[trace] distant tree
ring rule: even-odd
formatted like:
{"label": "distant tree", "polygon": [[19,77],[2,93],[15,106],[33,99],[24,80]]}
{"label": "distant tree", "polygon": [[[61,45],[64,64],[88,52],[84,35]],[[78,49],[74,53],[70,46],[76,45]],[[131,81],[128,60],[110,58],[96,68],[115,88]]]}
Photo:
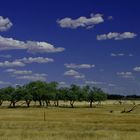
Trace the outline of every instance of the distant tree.
{"label": "distant tree", "polygon": [[83,96],[82,94],[84,101],[89,101],[89,97],[91,90],[90,86],[86,85],[87,86],[83,86],[82,90]]}
{"label": "distant tree", "polygon": [[[77,99],[78,101],[78,95],[82,94],[81,93],[81,91],[80,87],[74,84],[72,84],[67,92],[67,100],[71,101],[70,102],[71,107],[73,108],[74,107],[74,103]],[[79,99],[80,101],[80,96]]]}
{"label": "distant tree", "polygon": [[97,101],[99,105],[100,103],[101,105],[101,101],[105,101],[107,98],[107,94],[106,94],[100,89],[96,90],[94,92],[94,101]]}
{"label": "distant tree", "polygon": [[114,94],[108,94],[107,97],[108,99],[115,100],[121,100],[125,98],[125,96],[124,95]]}
{"label": "distant tree", "polygon": [[15,89],[13,87],[9,86],[9,87],[2,88],[0,91],[0,98],[1,102],[0,100],[2,106],[3,101],[7,101],[5,100],[10,101],[12,93],[13,93]]}
{"label": "distant tree", "polygon": [[106,94],[99,88],[93,87],[93,88],[89,90],[88,94],[88,98],[87,96],[89,103],[90,101],[90,107],[92,107],[93,102],[98,101],[100,104],[101,102],[102,101],[107,99],[107,98]]}
{"label": "distant tree", "polygon": [[21,95],[22,93],[22,98],[26,103],[27,107],[30,107],[30,104],[33,99],[33,97],[31,93],[30,93],[26,87],[27,86],[23,86],[22,89],[22,91]]}
{"label": "distant tree", "polygon": [[68,101],[68,96],[69,88],[67,87],[62,87],[58,90],[59,94],[58,92],[59,95],[58,95],[60,99],[61,100],[65,101],[63,102]]}
{"label": "distant tree", "polygon": [[11,104],[14,108],[16,107],[16,103],[21,100],[22,100],[22,87],[18,86],[19,87],[16,87],[10,95],[9,99],[10,103],[10,106],[11,108]]}
{"label": "distant tree", "polygon": [[55,94],[54,101],[55,99],[55,106],[57,106],[58,108],[59,104],[59,100],[63,100],[63,89],[61,87],[59,90],[58,88]]}
{"label": "distant tree", "polygon": [[36,101],[34,102],[38,101],[40,106],[42,106],[42,104],[43,96],[46,91],[46,82],[38,81],[35,81],[31,82],[29,84],[25,85],[26,88],[29,94],[30,93],[32,96],[33,101]]}
{"label": "distant tree", "polygon": [[46,83],[45,90],[43,94],[43,101],[45,101],[47,107],[49,105],[51,100],[55,101],[55,96],[57,92],[57,88],[58,84],[57,82],[53,82],[49,83]]}
{"label": "distant tree", "polygon": [[89,89],[87,97],[87,99],[90,103],[90,107],[92,108],[92,105],[94,101],[94,97],[95,89]]}
{"label": "distant tree", "polygon": [[[4,88],[0,89],[0,105],[2,105],[3,101],[10,101],[10,106],[15,107],[16,107],[16,103],[20,101],[25,101],[28,108],[30,105],[31,101],[39,102],[40,107],[41,106],[46,104],[46,106],[50,105],[51,102],[49,101],[54,101],[55,106],[59,106],[59,101],[61,100],[65,101],[69,101],[71,107],[73,108],[74,106],[75,101],[86,101],[90,102],[90,107],[92,107],[94,101],[95,102],[101,103],[101,101],[103,101],[107,99],[107,95],[99,88],[94,87],[92,88],[88,86],[81,87],[74,84],[73,84],[68,88],[69,87],[64,87],[58,88],[58,84],[57,82],[53,82],[47,83],[43,81],[35,81],[31,82],[22,86],[10,87],[11,86]],[[124,96],[118,95],[108,95],[108,98],[111,99],[111,98],[116,99],[124,98]],[[134,99],[135,98],[139,98],[139,96],[133,95],[131,96],[127,96],[126,98]]]}
{"label": "distant tree", "polygon": [[8,98],[6,98],[7,96],[4,91],[4,87],[3,89],[0,89],[0,107],[2,105],[3,101],[4,101]]}

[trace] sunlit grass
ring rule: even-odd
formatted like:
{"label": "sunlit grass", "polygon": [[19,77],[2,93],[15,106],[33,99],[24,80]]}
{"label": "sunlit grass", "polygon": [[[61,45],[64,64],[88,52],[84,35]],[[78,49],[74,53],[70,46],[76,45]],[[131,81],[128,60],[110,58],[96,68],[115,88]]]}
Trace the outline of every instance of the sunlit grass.
{"label": "sunlit grass", "polygon": [[[20,108],[10,109],[1,107],[0,112],[0,140],[140,140],[140,106],[137,107],[133,112],[129,113],[123,113],[125,114],[120,113],[124,108],[128,109],[132,107],[131,102],[122,105],[116,104],[112,104],[105,102],[104,105],[98,106],[95,108],[80,108],[80,106],[86,103],[75,103],[76,108],[56,108],[52,107],[46,108]],[[46,115],[46,121],[44,121],[44,111]],[[113,110],[113,113],[110,113],[110,110]]]}

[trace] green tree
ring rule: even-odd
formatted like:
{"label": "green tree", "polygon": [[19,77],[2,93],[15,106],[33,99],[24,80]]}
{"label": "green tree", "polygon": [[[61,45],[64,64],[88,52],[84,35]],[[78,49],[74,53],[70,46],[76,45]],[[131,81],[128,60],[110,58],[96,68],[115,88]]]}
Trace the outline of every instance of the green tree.
{"label": "green tree", "polygon": [[[81,93],[81,91],[80,87],[74,84],[72,84],[67,92],[67,100],[71,101],[70,102],[71,107],[73,108],[74,107],[74,103],[77,99],[78,101],[78,95],[82,94]],[[79,99],[80,101],[80,96]]]}
{"label": "green tree", "polygon": [[101,105],[101,101],[103,101],[107,99],[107,94],[106,94],[100,89],[98,89],[94,94],[94,101],[97,101],[99,105],[100,103]]}
{"label": "green tree", "polygon": [[19,87],[16,87],[10,95],[9,99],[10,103],[10,108],[12,105],[15,109],[16,106],[16,103],[21,100],[22,100],[22,87],[18,86]]}
{"label": "green tree", "polygon": [[2,105],[3,101],[7,100],[7,94],[5,94],[5,89],[3,88],[4,89],[0,89],[0,107]]}
{"label": "green tree", "polygon": [[30,107],[30,104],[33,99],[33,97],[31,93],[30,93],[26,87],[27,86],[23,86],[22,89],[22,98],[26,103],[27,107]]}
{"label": "green tree", "polygon": [[25,85],[26,89],[28,92],[29,93],[32,95],[33,102],[34,100],[35,102],[38,101],[40,106],[42,106],[43,96],[46,91],[46,82],[38,81],[34,81],[32,82],[28,83],[30,84]]}
{"label": "green tree", "polygon": [[43,95],[43,99],[45,102],[47,107],[50,103],[50,100],[53,100],[55,104],[56,100],[56,97],[55,99],[57,92],[58,88],[57,90],[58,84],[57,82],[49,82],[51,83],[46,83],[46,86],[45,91]]}
{"label": "green tree", "polygon": [[90,88],[90,90],[89,90],[87,98],[90,103],[90,107],[92,107],[93,102],[98,101],[99,103],[104,100],[106,100],[107,97],[105,93],[99,88],[93,87],[94,88]]}

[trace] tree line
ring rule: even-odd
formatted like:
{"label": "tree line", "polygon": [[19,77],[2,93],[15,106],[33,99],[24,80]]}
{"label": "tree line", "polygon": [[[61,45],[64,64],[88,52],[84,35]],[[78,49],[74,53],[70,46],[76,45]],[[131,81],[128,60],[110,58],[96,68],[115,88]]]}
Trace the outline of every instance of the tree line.
{"label": "tree line", "polygon": [[[56,82],[51,82],[49,83],[41,81],[33,81],[35,82],[31,82],[22,86],[17,85],[19,86],[13,87],[11,86],[3,88],[0,89],[0,105],[2,105],[4,101],[8,101],[9,103],[9,107],[13,107],[15,108],[17,103],[20,101],[24,101],[28,108],[29,107],[30,107],[31,102],[34,101],[35,103],[38,102],[40,107],[44,106],[48,107],[50,105],[50,101],[53,101],[54,105],[54,106],[58,107],[59,105],[59,101],[68,101],[71,107],[73,108],[76,101],[80,101],[80,102],[84,101],[89,102],[89,107],[92,107],[94,102],[98,102],[100,105],[101,101],[108,99],[122,100],[125,97],[126,100],[126,97],[121,95],[110,95],[105,93],[101,88],[86,86],[81,87],[77,85],[73,84],[69,87],[60,87],[58,83]],[[136,97],[140,97],[138,96],[134,95],[132,96],[128,96],[129,99]]]}
{"label": "tree line", "polygon": [[56,82],[52,82],[48,83],[41,81],[33,81],[35,82],[31,82],[22,86],[18,86],[14,87],[11,86],[3,88],[0,89],[0,105],[2,105],[4,101],[9,101],[9,107],[16,107],[16,104],[20,101],[24,101],[29,108],[32,101],[37,102],[38,102],[40,107],[42,106],[46,106],[47,107],[50,105],[50,101],[53,101],[55,106],[59,106],[59,100],[68,101],[71,107],[73,108],[74,106],[75,101],[85,101],[89,102],[89,106],[92,107],[94,102],[98,101],[99,103],[102,101],[107,99],[107,94],[103,92],[103,90],[99,88],[87,86],[81,87],[74,84],[73,84],[69,87],[59,87],[58,83]]}

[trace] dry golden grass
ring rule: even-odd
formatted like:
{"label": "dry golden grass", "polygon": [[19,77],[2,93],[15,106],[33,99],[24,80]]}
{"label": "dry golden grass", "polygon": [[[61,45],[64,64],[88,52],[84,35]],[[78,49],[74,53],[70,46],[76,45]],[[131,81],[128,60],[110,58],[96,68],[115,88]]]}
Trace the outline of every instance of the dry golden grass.
{"label": "dry golden grass", "polygon": [[[136,108],[133,112],[129,113],[123,113],[125,114],[120,113],[124,108],[128,109],[132,107],[131,103],[126,103],[122,105],[112,103],[108,102],[105,102],[104,105],[99,106],[95,108],[80,108],[80,105],[85,105],[85,103],[76,103],[76,108],[56,108],[52,107],[48,108],[20,108],[10,109],[3,107],[0,108],[0,140],[140,140],[140,106]],[[44,121],[44,111],[46,114],[46,121]],[[113,113],[110,113],[110,110],[113,110]]]}

